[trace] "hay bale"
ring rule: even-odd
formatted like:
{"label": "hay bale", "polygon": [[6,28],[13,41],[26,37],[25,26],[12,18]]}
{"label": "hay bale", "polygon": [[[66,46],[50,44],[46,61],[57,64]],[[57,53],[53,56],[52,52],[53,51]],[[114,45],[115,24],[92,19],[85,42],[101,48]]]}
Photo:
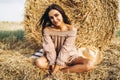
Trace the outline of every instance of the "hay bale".
{"label": "hay bale", "polygon": [[51,4],[52,3],[56,3],[63,7],[63,8],[68,15],[70,19],[71,20],[73,25],[78,28],[77,38],[76,43],[76,47],[78,48],[82,46],[92,46],[97,47],[101,51],[105,50],[110,43],[111,40],[118,25],[118,0],[26,0],[25,13],[24,23],[25,25],[26,36],[29,41],[33,43],[33,42],[36,43],[35,45],[41,46],[41,31],[40,26],[37,26],[39,19],[45,10],[47,6]]}

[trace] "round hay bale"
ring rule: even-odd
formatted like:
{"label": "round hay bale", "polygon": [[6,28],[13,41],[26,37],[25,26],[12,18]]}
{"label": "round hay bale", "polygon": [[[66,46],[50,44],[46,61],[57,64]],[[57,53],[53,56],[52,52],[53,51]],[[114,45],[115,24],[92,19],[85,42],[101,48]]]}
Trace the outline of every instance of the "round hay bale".
{"label": "round hay bale", "polygon": [[74,26],[79,29],[78,30],[76,42],[76,47],[78,48],[82,46],[88,47],[89,46],[97,47],[100,51],[101,51],[105,50],[110,43],[111,40],[114,34],[115,30],[118,26],[118,0],[26,0],[24,24],[25,28],[26,36],[29,41],[33,43],[33,41],[36,46],[41,46],[42,41],[41,31],[41,27],[37,25],[40,18],[45,10],[48,6],[49,5],[53,3],[59,4],[65,11],[69,17],[71,21],[73,26]]}

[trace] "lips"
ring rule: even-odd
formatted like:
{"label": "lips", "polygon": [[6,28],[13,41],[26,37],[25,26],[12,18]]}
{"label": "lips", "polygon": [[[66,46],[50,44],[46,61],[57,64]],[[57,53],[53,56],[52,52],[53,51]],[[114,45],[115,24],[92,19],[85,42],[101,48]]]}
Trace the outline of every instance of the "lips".
{"label": "lips", "polygon": [[59,22],[54,22],[54,25],[58,25]]}

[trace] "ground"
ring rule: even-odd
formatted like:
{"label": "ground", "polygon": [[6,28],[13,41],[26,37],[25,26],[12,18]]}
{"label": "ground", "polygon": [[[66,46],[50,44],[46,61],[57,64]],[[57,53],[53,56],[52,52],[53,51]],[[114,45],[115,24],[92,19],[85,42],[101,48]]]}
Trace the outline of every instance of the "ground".
{"label": "ground", "polygon": [[[36,50],[34,49],[34,45],[30,44],[29,42],[22,38],[22,40],[20,39],[15,38],[11,41],[12,40],[6,40],[8,41],[2,39],[0,42],[0,80],[120,80],[120,37],[116,37],[112,39],[111,44],[110,43],[108,49],[103,52],[103,58],[102,62],[98,65],[97,64],[96,68],[88,72],[82,73],[66,73],[58,72],[55,77],[51,76],[47,76],[48,72],[47,70],[43,70],[38,68],[34,65],[34,60],[29,58]],[[23,28],[22,30],[24,30]]]}

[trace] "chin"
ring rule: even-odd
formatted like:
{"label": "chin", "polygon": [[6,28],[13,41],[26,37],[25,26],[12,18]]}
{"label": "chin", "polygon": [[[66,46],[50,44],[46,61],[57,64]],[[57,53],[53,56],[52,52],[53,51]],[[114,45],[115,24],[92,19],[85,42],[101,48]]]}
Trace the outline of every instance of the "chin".
{"label": "chin", "polygon": [[58,22],[59,23],[55,23],[54,26],[60,26],[62,24]]}
{"label": "chin", "polygon": [[55,26],[60,26],[60,24],[55,24]]}

